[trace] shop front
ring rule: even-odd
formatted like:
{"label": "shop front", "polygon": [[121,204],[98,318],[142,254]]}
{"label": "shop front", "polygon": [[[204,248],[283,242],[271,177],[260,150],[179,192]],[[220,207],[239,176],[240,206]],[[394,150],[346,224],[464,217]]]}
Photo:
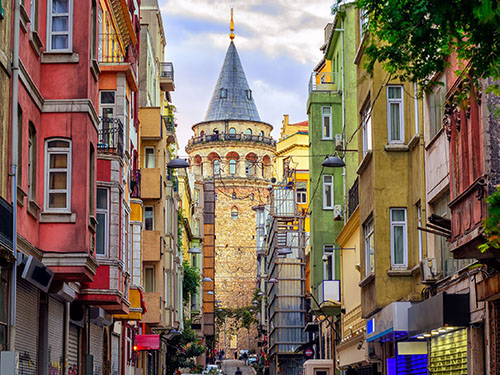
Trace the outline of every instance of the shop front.
{"label": "shop front", "polygon": [[410,350],[400,343],[404,341],[408,341],[409,335],[409,320],[408,311],[412,306],[412,302],[393,302],[372,316],[367,322],[367,331],[366,340],[368,347],[368,356],[371,361],[379,360],[383,363],[384,369],[379,369],[383,373],[388,375],[427,374],[427,350],[420,345],[419,350]]}
{"label": "shop front", "polygon": [[469,294],[455,294],[441,293],[411,307],[408,312],[411,340],[418,340],[428,347],[428,368],[430,374],[468,374],[468,326],[470,321]]}

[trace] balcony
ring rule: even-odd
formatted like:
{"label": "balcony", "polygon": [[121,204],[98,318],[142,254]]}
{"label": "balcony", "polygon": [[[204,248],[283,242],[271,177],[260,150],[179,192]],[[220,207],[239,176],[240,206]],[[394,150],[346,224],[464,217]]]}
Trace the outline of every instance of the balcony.
{"label": "balcony", "polygon": [[319,72],[313,72],[310,77],[309,86],[309,93],[314,91],[325,92],[335,91],[339,91],[341,86],[339,81],[340,75],[339,73],[325,72],[317,73]]}
{"label": "balcony", "polygon": [[160,168],[141,168],[141,186],[140,195],[142,199],[160,199],[162,194],[161,185],[161,175]]}
{"label": "balcony", "polygon": [[155,140],[161,140],[163,137],[163,131],[164,121],[162,120],[161,109],[160,107],[141,107],[139,111],[140,130],[139,134],[142,139]]}
{"label": "balcony", "polygon": [[162,239],[159,231],[153,230],[143,230],[143,261],[160,261],[161,257],[161,243]]}
{"label": "balcony", "polygon": [[214,134],[204,135],[196,137],[191,138],[188,143],[188,147],[199,144],[214,142],[250,142],[264,144],[274,147],[276,146],[276,141],[272,138],[262,136],[258,135],[242,134],[227,134],[223,133],[221,134]]}
{"label": "balcony", "polygon": [[349,190],[348,195],[348,216],[350,217],[358,206],[359,204],[359,199],[358,182],[358,178],[356,178],[356,179],[352,186]]}
{"label": "balcony", "polygon": [[130,171],[130,197],[133,198],[140,198],[141,196],[141,170],[139,169],[134,169]]}
{"label": "balcony", "polygon": [[171,62],[164,62],[160,63],[160,89],[163,91],[174,91],[175,89],[174,78],[174,72],[173,63]]}
{"label": "balcony", "polygon": [[12,249],[13,235],[13,214],[12,205],[6,202],[4,199],[0,198],[0,245],[5,245],[7,248]]}
{"label": "balcony", "polygon": [[162,116],[162,121],[164,125],[166,131],[167,143],[171,144],[175,142],[175,125],[173,116],[167,115],[169,116]]}
{"label": "balcony", "polygon": [[340,280],[323,280],[318,287],[318,301],[321,306],[325,303],[329,303],[333,302],[336,303],[340,303],[341,299]]}
{"label": "balcony", "polygon": [[124,136],[123,125],[120,119],[116,118],[100,117],[100,121],[98,133],[98,141],[97,148],[99,153],[112,154],[123,156],[123,150]]}
{"label": "balcony", "polygon": [[142,322],[147,323],[156,324],[160,324],[162,321],[161,317],[162,303],[162,298],[160,292],[144,292],[144,298],[146,307],[146,311],[143,315]]}

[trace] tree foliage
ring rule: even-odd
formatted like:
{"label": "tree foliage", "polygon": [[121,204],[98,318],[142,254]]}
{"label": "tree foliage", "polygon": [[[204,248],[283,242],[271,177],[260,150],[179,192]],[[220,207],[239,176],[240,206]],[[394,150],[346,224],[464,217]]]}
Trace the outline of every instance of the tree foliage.
{"label": "tree foliage", "polygon": [[184,321],[184,329],[180,335],[172,339],[169,344],[169,349],[167,352],[168,359],[167,364],[167,374],[173,374],[177,369],[186,368],[194,369],[195,365],[194,358],[202,354],[206,351],[206,348],[197,337],[195,332],[191,327],[191,321]]}
{"label": "tree foliage", "polygon": [[[363,14],[369,15],[365,30],[368,36],[365,47],[365,53],[368,58],[366,66],[368,72],[372,73],[376,62],[380,63],[385,70],[400,80],[418,82],[423,88],[429,88],[433,75],[437,72],[442,72],[447,65],[447,57],[456,52],[459,61],[470,62],[471,69],[466,72],[473,78],[500,78],[500,1],[494,0],[357,0],[356,4]],[[337,4],[332,7],[332,12],[339,12],[342,1],[337,0]]]}
{"label": "tree foliage", "polygon": [[482,252],[484,252],[491,248],[498,249],[500,248],[500,225],[499,227],[500,219],[500,188],[497,188],[497,191],[493,192],[491,195],[486,198],[486,202],[488,205],[488,217],[484,220],[483,225],[484,234],[487,240],[486,242],[478,246],[478,249]]}
{"label": "tree foliage", "polygon": [[196,293],[200,285],[201,281],[201,277],[199,271],[196,267],[191,266],[188,261],[184,260],[183,265],[184,272],[183,281],[183,297],[184,303],[187,303],[192,295]]}

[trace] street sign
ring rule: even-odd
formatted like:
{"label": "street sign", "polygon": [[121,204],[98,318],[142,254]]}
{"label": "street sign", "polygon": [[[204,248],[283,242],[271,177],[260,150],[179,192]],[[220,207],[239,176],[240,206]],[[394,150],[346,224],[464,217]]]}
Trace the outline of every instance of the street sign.
{"label": "street sign", "polygon": [[304,351],[304,355],[309,358],[313,356],[314,354],[314,353],[313,349],[309,348]]}

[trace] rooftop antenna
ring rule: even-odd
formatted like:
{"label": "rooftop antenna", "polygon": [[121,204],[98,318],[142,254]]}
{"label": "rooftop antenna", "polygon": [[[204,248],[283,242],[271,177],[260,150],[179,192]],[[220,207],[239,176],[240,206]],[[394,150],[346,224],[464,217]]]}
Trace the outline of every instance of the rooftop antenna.
{"label": "rooftop antenna", "polygon": [[235,37],[234,33],[234,29],[233,12],[233,7],[231,7],[231,13],[230,30],[231,32],[229,38],[230,36],[231,41],[233,41]]}

